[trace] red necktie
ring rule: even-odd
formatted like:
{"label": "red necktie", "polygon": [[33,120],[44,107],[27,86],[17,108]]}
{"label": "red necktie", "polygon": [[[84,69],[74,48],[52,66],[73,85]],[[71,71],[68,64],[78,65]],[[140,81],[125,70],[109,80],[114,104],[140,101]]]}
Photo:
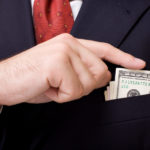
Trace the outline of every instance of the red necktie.
{"label": "red necktie", "polygon": [[37,43],[40,43],[45,41],[53,37],[62,33],[69,33],[71,30],[74,22],[70,5],[69,0],[35,0],[34,5],[33,14],[35,29],[36,39]]}

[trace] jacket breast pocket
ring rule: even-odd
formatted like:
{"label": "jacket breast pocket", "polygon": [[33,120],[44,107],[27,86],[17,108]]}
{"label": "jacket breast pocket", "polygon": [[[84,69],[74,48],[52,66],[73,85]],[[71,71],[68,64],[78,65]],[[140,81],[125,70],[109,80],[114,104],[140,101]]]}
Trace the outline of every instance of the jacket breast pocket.
{"label": "jacket breast pocket", "polygon": [[111,124],[113,123],[131,121],[141,119],[149,118],[150,116],[150,95],[143,95],[145,96],[140,96],[128,98],[119,99],[106,102],[105,102],[103,106],[101,106],[101,114],[103,114],[102,117],[101,123],[107,123]]}

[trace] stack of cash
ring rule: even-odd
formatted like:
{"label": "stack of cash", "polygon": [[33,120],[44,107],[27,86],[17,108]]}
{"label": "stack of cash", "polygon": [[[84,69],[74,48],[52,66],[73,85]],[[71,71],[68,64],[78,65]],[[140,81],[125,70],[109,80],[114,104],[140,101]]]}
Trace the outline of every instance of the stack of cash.
{"label": "stack of cash", "polygon": [[115,81],[111,81],[107,87],[106,91],[104,92],[105,100],[107,101],[115,99],[130,97],[143,95],[150,94],[150,71],[142,70],[132,70],[121,68],[117,68],[116,71],[115,77]]}

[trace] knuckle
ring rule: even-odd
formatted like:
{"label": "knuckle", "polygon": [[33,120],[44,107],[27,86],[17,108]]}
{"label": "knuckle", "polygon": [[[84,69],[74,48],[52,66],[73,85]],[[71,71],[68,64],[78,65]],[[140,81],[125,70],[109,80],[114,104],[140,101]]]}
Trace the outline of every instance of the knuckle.
{"label": "knuckle", "polygon": [[60,52],[61,51],[65,53],[67,52],[68,53],[70,49],[70,46],[65,42],[61,42],[58,44],[58,48]]}
{"label": "knuckle", "polygon": [[134,57],[132,55],[128,54],[127,53],[128,61],[129,62],[133,62],[134,61]]}
{"label": "knuckle", "polygon": [[106,57],[109,53],[111,46],[109,43],[104,43],[103,41],[102,45],[102,49],[103,55],[102,53],[103,58]]}
{"label": "knuckle", "polygon": [[108,43],[104,43],[106,42],[102,43],[105,45],[103,46],[109,47],[113,46],[112,45]]}
{"label": "knuckle", "polygon": [[108,43],[103,43],[104,48],[105,52],[104,50],[106,56],[109,54],[110,50],[114,50],[114,46]]}
{"label": "knuckle", "polygon": [[104,68],[100,68],[96,76],[95,77],[95,78],[97,82],[96,84],[100,84],[98,83],[101,82],[106,76],[107,78],[108,68],[105,64],[103,67]]}
{"label": "knuckle", "polygon": [[64,43],[60,43],[56,46],[58,47],[58,51],[55,52],[57,59],[62,61],[63,60],[68,60],[69,56],[69,55],[71,51],[70,47],[66,44]]}
{"label": "knuckle", "polygon": [[111,80],[111,76],[112,77],[110,72],[108,70],[106,77],[105,76],[106,80],[106,84],[109,84],[107,83]]}
{"label": "knuckle", "polygon": [[108,72],[108,68],[105,64],[104,66],[103,73],[104,77]]}
{"label": "knuckle", "polygon": [[105,64],[100,70],[99,68],[99,73],[98,74],[100,78],[103,76],[105,76],[108,70],[108,68]]}
{"label": "knuckle", "polygon": [[64,41],[68,40],[72,40],[73,38],[74,37],[70,34],[68,33],[64,33],[60,35],[59,34],[59,38],[62,40],[66,40]]}
{"label": "knuckle", "polygon": [[106,86],[109,82],[111,79],[111,75],[110,75],[106,77],[102,85],[100,86],[102,87]]}
{"label": "knuckle", "polygon": [[104,65],[103,68],[104,73],[106,73],[108,70],[108,66],[106,65]]}
{"label": "knuckle", "polygon": [[103,43],[103,45],[106,51],[110,49],[111,47],[112,49],[112,45],[108,43]]}
{"label": "knuckle", "polygon": [[108,71],[106,75],[102,78],[101,79],[99,83],[97,84],[97,88],[103,87],[106,86],[111,79],[111,73]]}

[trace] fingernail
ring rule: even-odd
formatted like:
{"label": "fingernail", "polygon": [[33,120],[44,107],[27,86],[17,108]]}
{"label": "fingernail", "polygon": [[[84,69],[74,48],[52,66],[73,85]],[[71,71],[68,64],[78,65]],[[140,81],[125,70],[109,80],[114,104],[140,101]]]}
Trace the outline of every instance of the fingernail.
{"label": "fingernail", "polygon": [[146,62],[144,60],[137,58],[135,58],[135,62],[138,64],[140,64],[144,66]]}

